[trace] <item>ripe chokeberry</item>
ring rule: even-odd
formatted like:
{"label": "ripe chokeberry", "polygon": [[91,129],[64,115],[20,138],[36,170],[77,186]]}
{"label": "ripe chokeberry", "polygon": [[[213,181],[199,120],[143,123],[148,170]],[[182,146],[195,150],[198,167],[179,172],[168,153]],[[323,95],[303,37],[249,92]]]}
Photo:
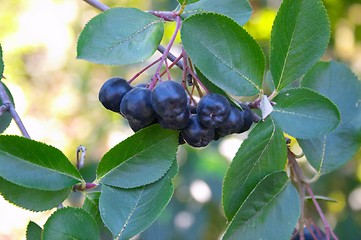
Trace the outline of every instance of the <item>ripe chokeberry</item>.
{"label": "ripe chokeberry", "polygon": [[156,117],[155,113],[150,102],[150,97],[151,91],[146,88],[134,88],[127,93],[126,93],[122,100],[120,104],[120,111],[123,116],[129,121],[130,125],[133,125],[134,129],[139,129],[151,125],[154,121]]}
{"label": "ripe chokeberry", "polygon": [[249,130],[253,122],[253,114],[251,108],[249,106],[242,103],[240,103],[240,105],[242,109],[241,113],[243,117],[243,125],[241,129],[236,133],[241,133],[246,131]]}
{"label": "ripe chokeberry", "polygon": [[98,96],[99,100],[106,109],[119,113],[119,109],[120,103],[125,94],[132,89],[132,88],[126,80],[122,78],[118,77],[114,77],[109,79],[102,85]]}
{"label": "ripe chokeberry", "polygon": [[231,110],[231,106],[227,99],[223,96],[219,94],[214,93],[210,93],[202,97],[199,102],[197,108],[197,114],[200,122],[205,126],[211,128],[218,128],[222,126],[229,115]]}
{"label": "ripe chokeberry", "polygon": [[231,110],[230,114],[222,126],[216,129],[215,128],[216,134],[219,138],[234,133],[240,133],[238,132],[242,129],[244,120],[243,119],[243,114],[241,114],[241,110],[238,108],[234,106],[231,106]]}
{"label": "ripe chokeberry", "polygon": [[186,111],[176,116],[172,117],[163,118],[159,116],[158,118],[159,124],[162,126],[160,127],[177,130],[184,128],[188,123],[190,115],[190,111],[187,109]]}
{"label": "ripe chokeberry", "polygon": [[186,127],[181,130],[181,135],[184,140],[190,145],[194,147],[204,147],[206,146],[213,140],[214,136],[214,129],[209,128],[201,124],[199,120],[198,119],[197,115],[193,114],[194,115],[191,115],[188,123]]}
{"label": "ripe chokeberry", "polygon": [[178,83],[174,81],[170,80],[169,81],[165,81],[158,84],[153,90],[151,94],[151,103],[155,112],[162,118],[167,118],[177,116],[183,113],[187,110],[187,96],[185,91],[183,87]]}

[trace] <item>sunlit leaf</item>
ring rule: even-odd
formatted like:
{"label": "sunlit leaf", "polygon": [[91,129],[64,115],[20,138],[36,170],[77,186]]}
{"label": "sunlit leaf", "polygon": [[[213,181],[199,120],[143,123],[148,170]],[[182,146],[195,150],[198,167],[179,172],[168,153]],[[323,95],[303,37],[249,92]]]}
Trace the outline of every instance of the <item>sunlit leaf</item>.
{"label": "sunlit leaf", "polygon": [[82,181],[81,175],[77,170],[61,151],[53,147],[43,143],[21,137],[2,135],[0,138],[0,177],[2,177],[6,180],[13,183],[24,187],[42,190],[55,191],[64,189],[72,186]]}
{"label": "sunlit leaf", "polygon": [[162,128],[157,124],[141,130],[117,145],[105,154],[98,166],[97,173],[97,177],[100,182],[112,186],[126,188],[132,188],[142,186],[159,180],[169,169],[172,165],[175,159],[178,146],[178,133],[179,132]]}
{"label": "sunlit leaf", "polygon": [[161,19],[135,8],[111,8],[90,20],[84,28],[78,40],[77,49],[77,57],[86,60],[97,63],[114,65],[121,64],[127,64],[139,62],[148,59],[156,50],[163,36],[164,27]]}
{"label": "sunlit leaf", "polygon": [[193,62],[206,78],[223,90],[231,94],[239,96],[254,95],[258,93],[262,87],[262,83],[265,66],[265,60],[263,52],[257,42],[240,26],[231,19],[226,16],[208,13],[209,14],[197,14],[185,20],[182,26],[181,33],[182,42],[185,49]]}
{"label": "sunlit leaf", "polygon": [[320,58],[325,52],[330,36],[330,28],[326,10],[321,0],[284,0],[281,5],[273,25],[271,37],[270,52],[270,67],[277,91],[282,89],[305,74]]}

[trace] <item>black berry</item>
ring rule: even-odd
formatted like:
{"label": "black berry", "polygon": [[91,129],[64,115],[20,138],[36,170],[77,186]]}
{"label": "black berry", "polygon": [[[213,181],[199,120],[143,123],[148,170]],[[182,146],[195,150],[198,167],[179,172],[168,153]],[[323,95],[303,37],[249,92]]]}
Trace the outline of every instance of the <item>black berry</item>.
{"label": "black berry", "polygon": [[197,109],[197,114],[200,122],[207,127],[212,128],[218,128],[222,126],[229,115],[231,110],[231,106],[226,98],[220,94],[210,93],[201,98],[198,104]]}
{"label": "black berry", "polygon": [[206,146],[213,140],[214,136],[214,129],[207,128],[199,122],[197,115],[193,114],[191,116],[187,125],[184,129],[181,130],[181,135],[184,140],[190,145],[194,147],[204,147]]}
{"label": "black berry", "polygon": [[120,111],[122,115],[126,118],[135,129],[142,128],[151,124],[154,122],[156,116],[150,102],[150,98],[151,90],[144,88],[134,88],[127,93],[126,93],[122,100],[120,104]]}
{"label": "black berry", "polygon": [[252,111],[249,106],[241,103],[240,105],[242,109],[241,113],[243,116],[243,124],[242,128],[236,133],[241,133],[246,131],[250,129],[250,128],[253,123],[253,119],[252,115],[253,115]]}
{"label": "black berry", "polygon": [[186,111],[187,107],[187,96],[185,91],[183,87],[178,83],[170,80],[171,81],[165,81],[158,84],[153,90],[151,94],[151,102],[154,110],[157,114],[163,118],[166,118],[176,116]]}
{"label": "black berry", "polygon": [[115,112],[119,112],[119,106],[122,99],[126,93],[132,89],[132,88],[125,79],[123,79],[119,77],[113,77],[106,81],[101,88],[98,96],[99,100],[105,108]]}
{"label": "black berry", "polygon": [[230,134],[235,133],[239,133],[242,128],[243,128],[243,122],[244,122],[243,118],[243,114],[242,114],[240,109],[234,106],[231,106],[231,110],[230,114],[222,126],[216,129],[215,128],[217,136],[219,137],[223,137]]}
{"label": "black berry", "polygon": [[[304,236],[305,240],[314,240],[315,238],[313,236],[314,235],[315,236],[317,240],[325,240],[327,238],[324,232],[323,233],[320,229],[316,229],[316,227],[312,224],[308,227],[304,227]],[[293,239],[295,240],[299,240],[300,238],[300,233],[298,233]],[[311,229],[312,233],[310,231]],[[313,233],[313,235],[311,234]]]}
{"label": "black berry", "polygon": [[161,127],[175,130],[185,128],[188,123],[190,115],[190,114],[189,110],[186,110],[186,111],[176,116],[172,117],[163,118],[159,116],[158,118],[159,124],[160,122]]}

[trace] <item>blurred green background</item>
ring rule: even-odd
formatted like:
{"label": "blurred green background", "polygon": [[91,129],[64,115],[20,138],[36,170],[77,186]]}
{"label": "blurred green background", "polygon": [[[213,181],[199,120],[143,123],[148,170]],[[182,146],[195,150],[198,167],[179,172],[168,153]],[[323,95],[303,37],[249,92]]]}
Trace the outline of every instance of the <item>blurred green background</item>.
{"label": "blurred green background", "polygon": [[[98,101],[98,92],[104,80],[117,75],[128,79],[148,63],[123,66],[112,66],[98,65],[76,59],[76,42],[81,30],[89,19],[100,12],[80,0],[0,0],[0,41],[2,45],[5,65],[5,82],[13,94],[17,109],[32,138],[52,145],[62,150],[74,162],[76,147],[81,144],[87,147],[86,167],[82,170],[89,181],[93,180],[96,164],[107,150],[133,133],[121,117],[104,109]],[[194,149],[184,146],[180,147],[179,154],[180,173],[175,182],[176,190],[173,198],[159,220],[136,239],[180,239],[210,239],[220,239],[226,223],[222,213],[221,198],[222,179],[231,160],[246,134],[228,137],[203,149]],[[328,219],[341,239],[361,239],[361,153],[359,152],[347,165],[335,172],[322,177],[313,185],[315,194],[335,198],[336,203],[321,203]],[[361,78],[361,0],[324,0],[329,14],[332,30],[330,45],[324,59],[335,59],[346,63]],[[27,221],[32,220],[42,225],[52,211],[33,213],[16,207],[8,203],[0,197],[0,240],[24,239]],[[271,27],[281,0],[251,0],[254,12],[246,28],[261,44],[267,56]],[[145,10],[173,10],[177,5],[176,0],[106,0],[102,1],[110,7],[135,7]],[[73,194],[64,205],[79,205],[83,196],[79,194]],[[151,69],[138,78],[135,84],[149,80],[155,69]],[[164,43],[170,38],[174,25],[167,22]],[[6,134],[20,134],[13,122]],[[180,71],[172,70],[172,77],[180,79]],[[173,53],[179,53],[179,38]],[[313,206],[308,207],[310,215],[314,215]],[[314,220],[319,224],[319,218],[315,215]]]}

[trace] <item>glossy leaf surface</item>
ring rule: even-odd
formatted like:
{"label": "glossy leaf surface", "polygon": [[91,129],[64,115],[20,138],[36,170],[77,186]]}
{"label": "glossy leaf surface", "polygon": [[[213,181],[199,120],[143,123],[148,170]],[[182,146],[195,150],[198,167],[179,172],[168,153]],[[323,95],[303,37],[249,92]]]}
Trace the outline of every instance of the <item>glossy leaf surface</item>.
{"label": "glossy leaf surface", "polygon": [[67,207],[67,208],[58,209],[55,213],[52,214],[45,224],[43,232],[42,239],[61,240],[67,239],[92,240],[100,240],[100,235],[99,230],[95,221],[85,210],[78,208]]}
{"label": "glossy leaf surface", "polygon": [[113,237],[119,239],[129,239],[147,228],[151,223],[157,219],[172,197],[174,189],[172,181],[173,177],[177,174],[178,170],[177,164],[175,163],[169,171],[163,178],[156,182],[142,187],[130,189],[123,189],[104,185],[100,197],[100,210],[101,216],[105,224],[113,234]]}
{"label": "glossy leaf surface", "polygon": [[98,180],[104,184],[117,187],[128,188],[132,188],[142,186],[159,180],[169,169],[172,165],[175,159],[178,146],[178,132],[161,128],[158,124],[156,124],[141,130],[117,145],[105,154],[98,166],[97,173]]}
{"label": "glossy leaf surface", "polygon": [[316,170],[322,173],[327,173],[336,170],[350,160],[360,147],[361,143],[361,83],[348,67],[338,62],[333,61],[331,62],[318,62],[305,76],[302,82],[302,86],[310,88],[321,93],[333,101],[337,106],[341,115],[341,121],[339,126],[331,133],[314,139],[298,140],[308,160]]}
{"label": "glossy leaf surface", "polygon": [[80,174],[77,170],[60,150],[48,145],[32,140],[27,139],[22,137],[2,135],[0,138],[0,176],[12,183],[29,188],[53,191],[61,190],[69,187],[82,181]]}
{"label": "glossy leaf surface", "polygon": [[265,122],[258,123],[251,131],[247,139],[242,144],[232,162],[224,178],[222,193],[223,206],[226,217],[230,221],[234,216],[241,205],[259,182],[263,178],[270,173],[284,169],[286,162],[286,146],[283,134],[280,128],[278,128],[272,119],[268,118]]}
{"label": "glossy leaf surface", "polygon": [[194,14],[201,13],[211,12],[221,14],[231,18],[235,21],[242,26],[248,21],[251,16],[253,10],[248,0],[221,0],[223,1],[217,0],[201,0],[196,3],[189,5],[185,8],[184,15],[188,17]]}
{"label": "glossy leaf surface", "polygon": [[320,58],[324,53],[328,44],[330,36],[330,28],[326,10],[321,0],[284,0],[281,5],[273,25],[271,37],[270,60],[270,67],[277,91],[279,91],[294,81],[298,79],[308,71]]}
{"label": "glossy leaf surface", "polygon": [[294,89],[287,89],[276,96],[273,100],[276,104],[272,113],[271,114],[272,117],[283,130],[286,133],[296,138],[307,139],[318,137],[323,134],[329,133],[336,128],[340,121],[340,114],[335,104],[324,96],[308,88],[296,88]]}
{"label": "glossy leaf surface", "polygon": [[163,36],[163,23],[161,19],[135,8],[111,8],[90,20],[84,28],[78,40],[77,49],[77,57],[86,60],[97,63],[114,65],[121,64],[129,64],[139,62],[148,59],[156,50]]}
{"label": "glossy leaf surface", "polygon": [[240,26],[231,19],[225,16],[209,13],[207,14],[197,14],[185,20],[182,26],[181,33],[182,42],[185,49],[193,62],[202,73],[206,77],[214,84],[226,92],[239,96],[254,95],[260,91],[262,83],[265,66],[265,59],[262,50],[256,41]]}
{"label": "glossy leaf surface", "polygon": [[299,197],[297,191],[291,183],[290,183],[286,173],[281,171],[270,174],[260,181],[259,183],[244,202],[230,223],[223,238],[224,240],[255,239],[290,239],[300,214],[300,206]]}

